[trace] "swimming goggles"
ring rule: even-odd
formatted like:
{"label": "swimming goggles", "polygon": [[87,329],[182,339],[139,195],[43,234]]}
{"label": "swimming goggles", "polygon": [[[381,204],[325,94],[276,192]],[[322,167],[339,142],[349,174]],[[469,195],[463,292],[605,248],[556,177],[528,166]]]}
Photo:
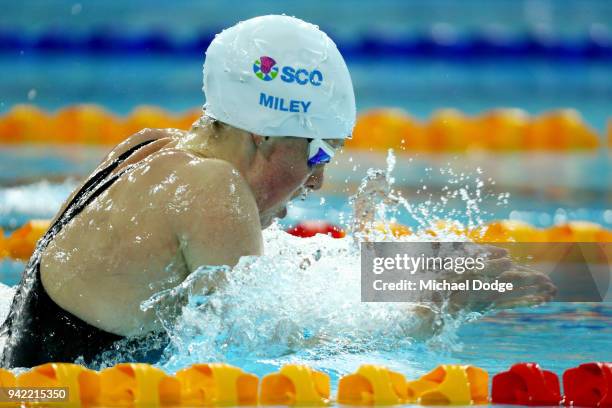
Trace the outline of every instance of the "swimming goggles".
{"label": "swimming goggles", "polygon": [[309,145],[308,146],[308,165],[311,167],[321,164],[325,164],[330,162],[333,157],[335,153],[335,149],[328,143],[322,139],[314,139],[308,138]]}

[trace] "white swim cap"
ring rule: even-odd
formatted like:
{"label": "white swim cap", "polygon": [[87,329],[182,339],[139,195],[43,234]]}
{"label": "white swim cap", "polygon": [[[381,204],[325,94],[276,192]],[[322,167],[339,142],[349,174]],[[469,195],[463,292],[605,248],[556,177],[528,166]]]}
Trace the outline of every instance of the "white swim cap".
{"label": "white swim cap", "polygon": [[203,73],[203,90],[206,96],[205,113],[211,117],[235,127],[263,136],[290,136],[314,138],[350,138],[355,122],[356,111],[353,87],[347,67],[334,42],[316,26],[293,17],[278,15],[269,15],[249,19],[225,30],[216,36],[206,51]]}

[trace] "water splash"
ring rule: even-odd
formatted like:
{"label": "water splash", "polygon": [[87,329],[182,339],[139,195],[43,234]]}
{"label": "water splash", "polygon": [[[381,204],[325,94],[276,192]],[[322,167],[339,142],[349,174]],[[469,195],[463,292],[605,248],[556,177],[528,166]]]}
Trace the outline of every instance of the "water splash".
{"label": "water splash", "polygon": [[[165,348],[162,366],[170,372],[195,362],[226,361],[259,373],[267,371],[265,367],[277,366],[287,362],[304,362],[330,371],[353,369],[358,361],[382,359],[388,366],[395,366],[384,353],[401,354],[407,362],[431,353],[439,356],[461,347],[456,338],[456,329],[467,319],[472,319],[475,315],[462,316],[453,318],[431,307],[412,303],[362,303],[360,293],[360,255],[358,243],[360,239],[395,240],[432,240],[425,230],[432,225],[431,216],[448,212],[444,201],[434,203],[434,198],[416,205],[396,188],[394,175],[395,158],[390,151],[385,170],[369,169],[355,196],[350,198],[355,213],[347,217],[348,235],[342,240],[320,235],[308,239],[298,238],[286,234],[277,223],[263,232],[266,253],[260,257],[244,257],[234,268],[220,267],[201,267],[186,280],[174,287],[157,293],[141,305],[142,310],[153,309],[170,340],[168,348],[159,336],[151,335],[137,343],[126,340],[92,365],[98,368],[133,359],[140,359],[143,350],[155,352]],[[463,201],[475,223],[482,214],[479,210],[483,188],[478,180],[474,189],[468,185],[468,175],[445,170],[449,175],[449,186],[445,195]],[[409,237],[377,236],[363,226],[393,222],[406,213],[422,227]],[[304,189],[303,198],[310,191]]]}
{"label": "water splash", "polygon": [[[329,364],[327,368],[338,367],[338,359],[349,359],[356,355],[374,355],[387,352],[423,353],[424,348],[438,352],[457,350],[456,331],[463,321],[474,319],[478,314],[451,317],[433,306],[414,303],[361,303],[359,241],[373,232],[363,227],[375,222],[392,222],[400,212],[407,212],[424,226],[431,226],[430,219],[433,203],[413,205],[394,188],[394,155],[390,152],[385,170],[370,169],[357,192],[350,200],[354,208],[348,236],[342,240],[320,235],[306,239],[288,235],[276,224],[264,231],[265,255],[258,257],[244,257],[234,268],[218,267],[201,267],[177,287],[158,293],[142,304],[143,310],[153,308],[167,331],[172,343],[163,367],[171,371],[194,362],[211,361],[226,361],[261,372],[262,367],[293,361],[309,363]],[[475,189],[465,188],[467,175],[451,173],[452,185],[457,184],[458,196],[474,217],[481,215],[478,209],[483,187],[479,177]],[[423,231],[409,236],[410,241],[429,241],[433,237]],[[385,235],[384,240],[407,240]]]}
{"label": "water splash", "polygon": [[[369,169],[356,194],[349,199],[354,212],[351,224],[353,235],[357,240],[397,240],[399,238],[377,232],[376,224],[386,225],[396,223],[400,219],[407,220],[415,234],[398,240],[404,241],[422,240],[434,238],[441,241],[466,241],[465,235],[456,233],[457,231],[474,230],[482,225],[493,216],[482,208],[484,203],[493,203],[497,206],[508,205],[509,193],[496,194],[492,188],[494,181],[490,178],[485,181],[480,168],[471,171],[456,171],[450,163],[437,169],[438,174],[434,174],[433,168],[425,168],[425,176],[420,181],[420,186],[408,200],[401,189],[395,187],[395,178],[393,174],[396,163],[396,158],[392,150],[388,150],[386,170],[376,169]],[[434,178],[439,179],[441,176],[445,182],[438,190],[430,189],[428,185],[435,185]],[[364,236],[363,231],[369,231]]]}
{"label": "water splash", "polygon": [[[266,255],[259,257],[244,257],[232,270],[204,267],[194,273],[195,279],[148,300],[143,307],[156,307],[156,302],[165,299],[165,305],[172,304],[168,299],[187,300],[178,320],[167,319],[168,305],[155,310],[165,322],[173,342],[174,351],[164,366],[171,369],[184,366],[187,362],[240,359],[241,364],[261,360],[282,359],[288,356],[306,355],[312,358],[378,350],[388,350],[412,346],[421,323],[412,312],[415,305],[406,303],[362,303],[360,297],[360,261],[358,249],[353,246],[351,239],[335,239],[325,236],[303,239],[286,234],[276,225],[265,232]],[[193,293],[193,284],[202,277],[208,279],[217,274],[223,274],[223,283],[210,293]]]}

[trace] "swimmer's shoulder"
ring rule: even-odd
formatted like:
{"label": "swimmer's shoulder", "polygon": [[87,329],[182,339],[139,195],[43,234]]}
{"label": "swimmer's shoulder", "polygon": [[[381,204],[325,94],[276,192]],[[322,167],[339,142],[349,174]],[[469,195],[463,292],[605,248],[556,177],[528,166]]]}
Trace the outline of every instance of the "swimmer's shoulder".
{"label": "swimmer's shoulder", "polygon": [[[181,185],[188,190],[185,194],[202,205],[194,205],[184,209],[182,219],[221,219],[225,218],[228,224],[235,223],[237,219],[248,229],[256,229],[258,235],[262,234],[258,208],[253,193],[243,175],[229,162],[219,159],[202,157],[188,150],[178,148],[173,141],[177,141],[187,133],[173,129],[145,129],[119,145],[121,151],[126,151],[131,147],[155,137],[160,143],[166,143],[165,148],[157,149],[151,146],[155,150],[142,159],[142,164],[148,164],[150,169],[147,173],[151,182],[158,182],[171,176],[177,186]],[[177,195],[171,195],[166,198],[172,200]],[[148,150],[149,146],[145,146],[142,150]]]}
{"label": "swimmer's shoulder", "polygon": [[[177,180],[202,196],[207,198],[206,201],[209,205],[209,210],[213,210],[218,206],[225,206],[229,201],[235,206],[240,206],[242,210],[258,214],[257,206],[252,192],[247,182],[241,173],[230,163],[221,159],[200,157],[189,152],[177,149],[166,149],[153,154],[148,158],[152,164],[151,168],[156,169],[163,177],[172,174]],[[241,203],[233,203],[239,199]]]}
{"label": "swimmer's shoulder", "polygon": [[202,158],[185,152],[167,152],[159,152],[157,157],[152,159],[158,162],[156,167],[167,174],[172,174],[177,187],[167,199],[172,201],[167,204],[170,225],[180,242],[185,259],[190,270],[200,265],[234,265],[241,256],[262,254],[263,248],[259,211],[253,194],[247,182],[237,169],[227,162],[219,159]]}

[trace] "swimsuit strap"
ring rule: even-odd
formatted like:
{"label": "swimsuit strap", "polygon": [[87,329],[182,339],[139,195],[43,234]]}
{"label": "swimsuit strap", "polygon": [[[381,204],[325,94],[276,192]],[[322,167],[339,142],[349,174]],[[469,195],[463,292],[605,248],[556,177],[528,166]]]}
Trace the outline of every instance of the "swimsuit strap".
{"label": "swimsuit strap", "polygon": [[[12,301],[10,310],[8,315],[0,328],[0,336],[11,336],[13,322],[22,309],[24,302],[30,300],[28,295],[36,285],[40,285],[39,268],[43,250],[58,232],[76,215],[80,212],[124,173],[129,167],[112,177],[108,177],[114,170],[137,150],[155,140],[155,139],[137,144],[116,158],[111,164],[97,172],[88,180],[84,184],[67,205],[65,209],[38,242],[35,249],[26,266],[15,294]],[[22,320],[29,317],[21,316]],[[36,293],[32,297],[40,296]]]}
{"label": "swimsuit strap", "polygon": [[84,208],[109,187],[127,170],[132,167],[126,168],[119,173],[109,178],[108,177],[117,167],[131,156],[136,151],[142,147],[155,141],[156,138],[140,143],[132,147],[120,155],[110,164],[93,175],[87,181],[75,195],[55,222],[48,230],[41,241],[45,243],[40,248],[44,248],[50,239],[54,236],[75,216],[81,212]]}
{"label": "swimsuit strap", "polygon": [[[137,164],[128,166],[117,174],[110,176],[113,171],[136,151],[156,139],[152,139],[135,145],[112,161],[109,165],[98,171],[84,183],[69,202],[53,224],[39,241],[22,275],[21,281],[12,300],[10,310],[0,329],[0,337],[7,340],[0,359],[0,363],[7,365],[26,364],[30,366],[54,359],[50,357],[59,356],[59,360],[70,360],[80,354],[91,357],[95,351],[100,351],[122,337],[109,333],[90,325],[58,306],[45,291],[40,276],[40,263],[44,249],[58,232],[66,225],[90,203],[127,171]],[[81,349],[69,349],[67,339],[74,335],[81,340]],[[40,336],[55,336],[55,339],[42,340]],[[21,337],[13,335],[21,332]],[[68,349],[76,354],[70,355]]]}

